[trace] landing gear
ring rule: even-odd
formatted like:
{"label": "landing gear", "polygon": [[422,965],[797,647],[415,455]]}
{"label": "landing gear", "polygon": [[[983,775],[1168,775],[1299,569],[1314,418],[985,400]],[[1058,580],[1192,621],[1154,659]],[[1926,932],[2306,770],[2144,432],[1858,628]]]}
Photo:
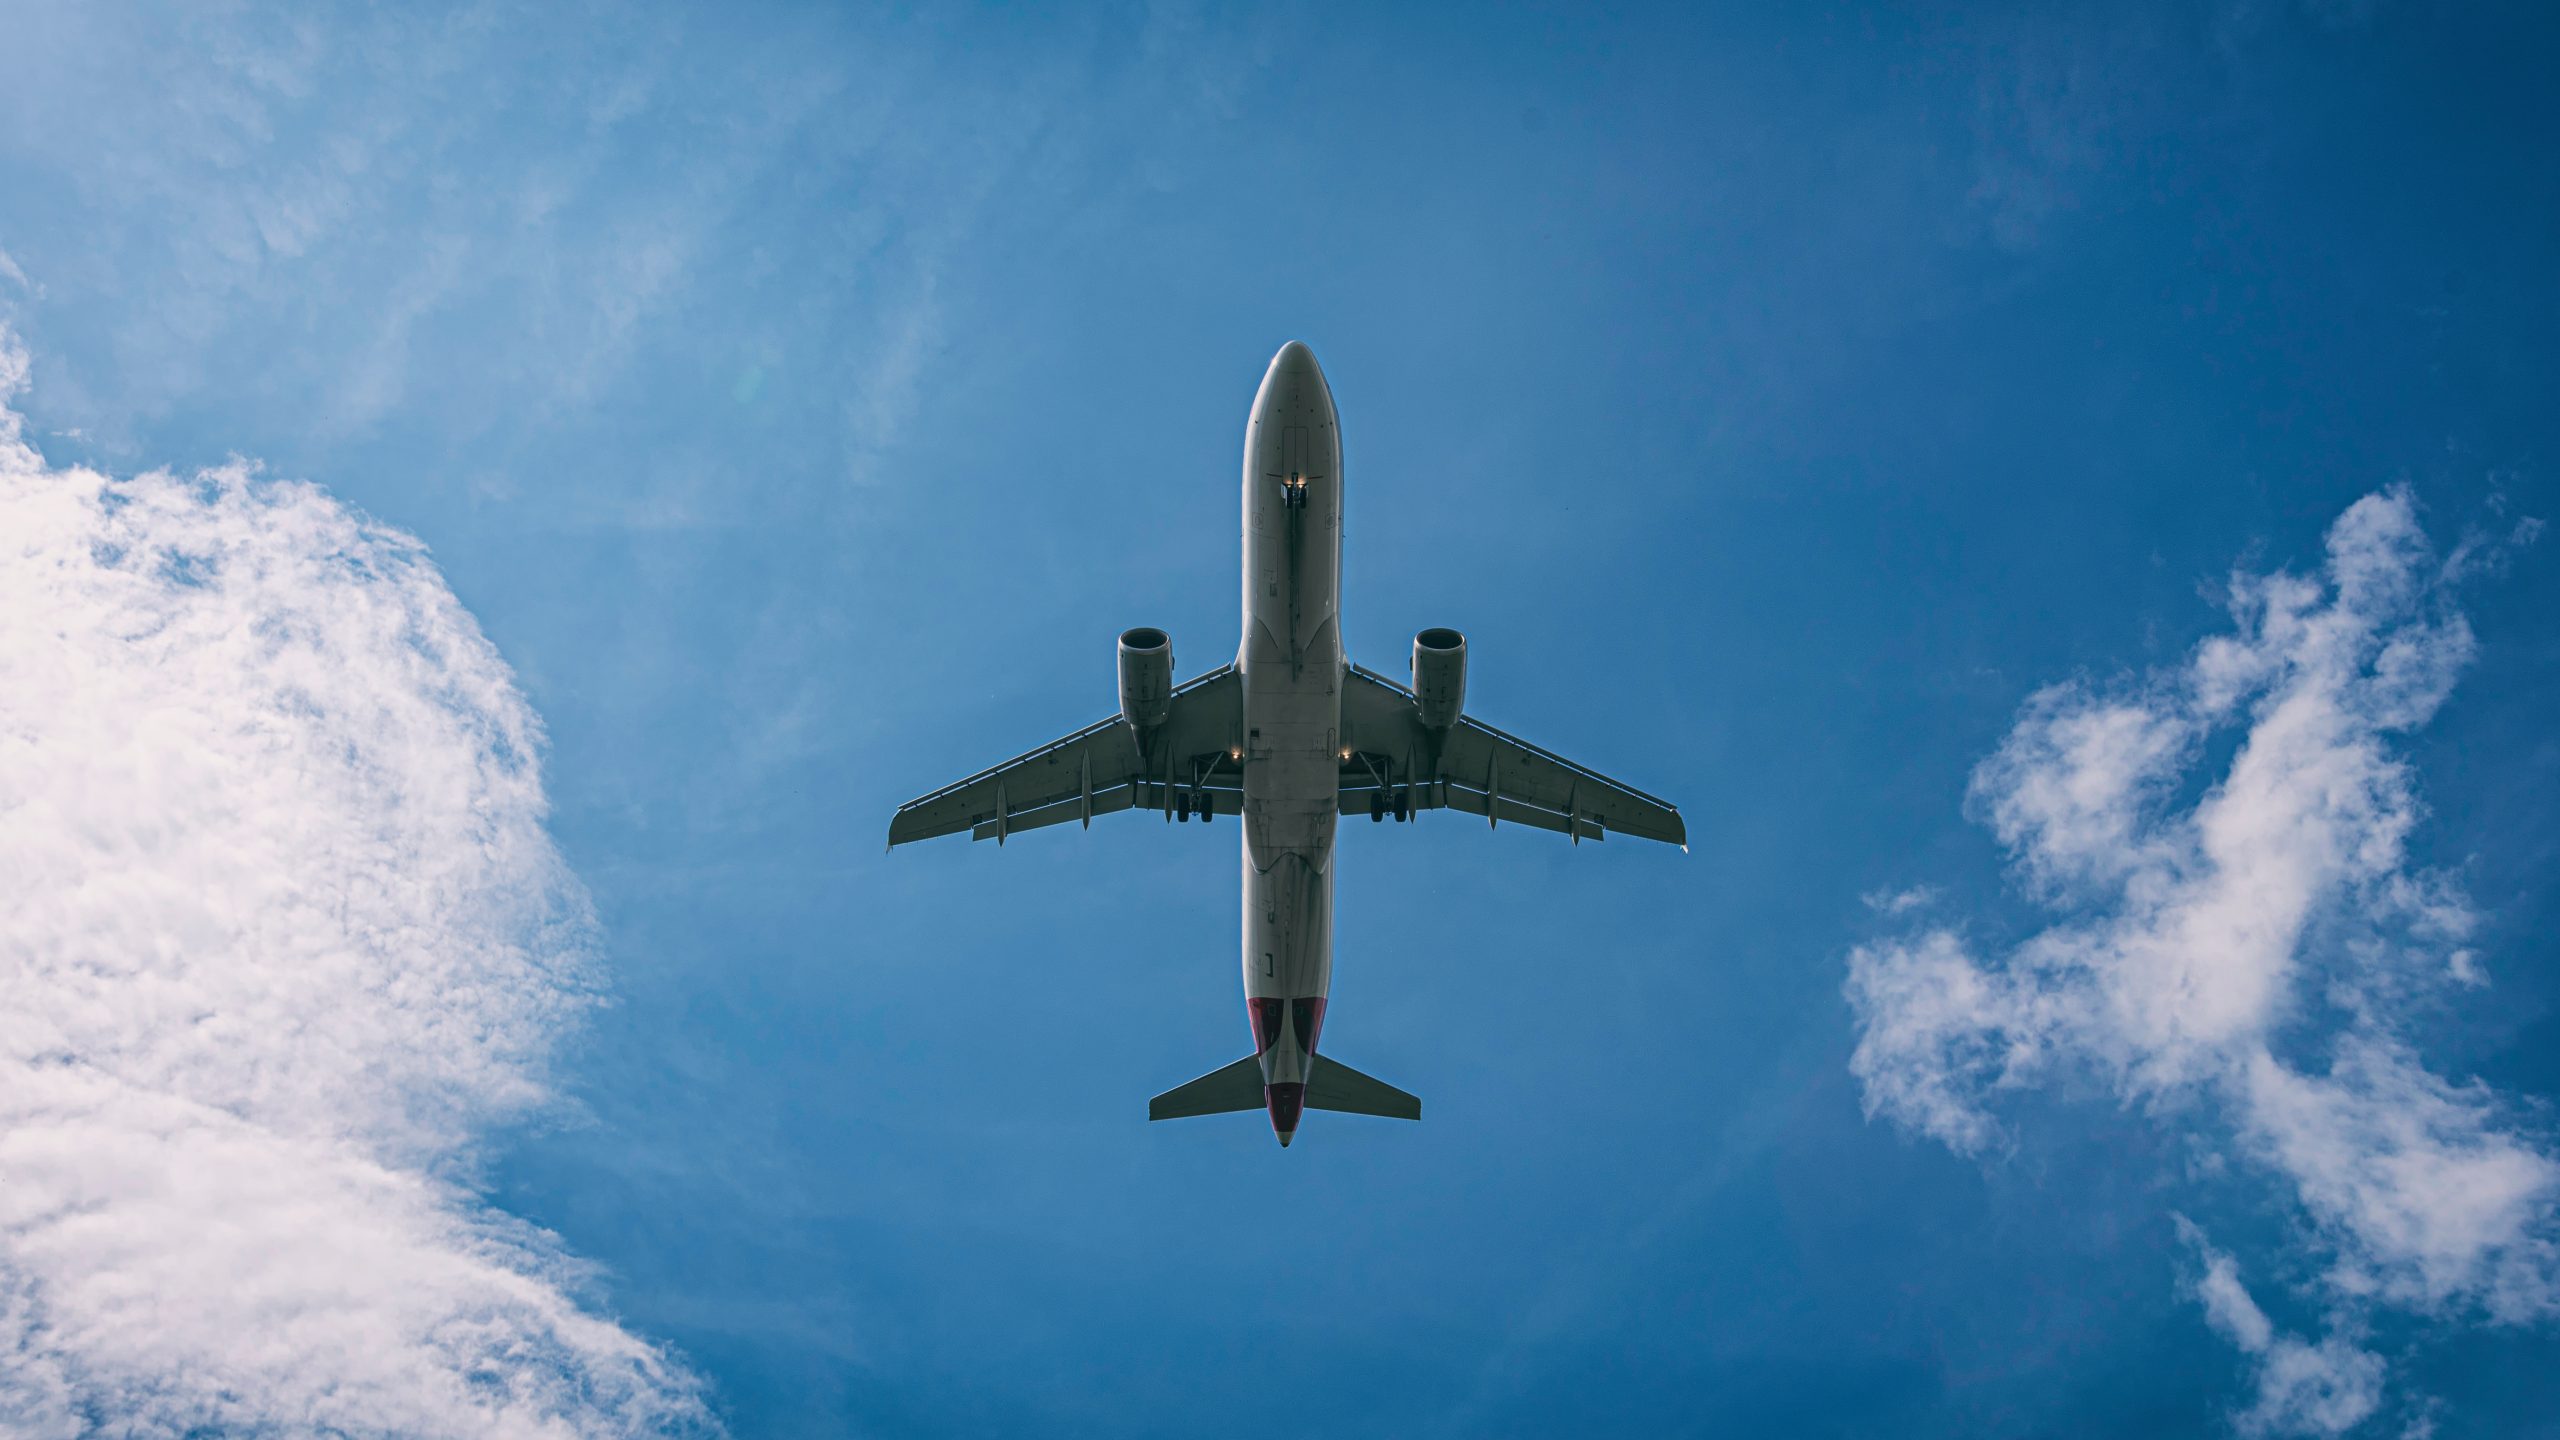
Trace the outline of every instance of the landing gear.
{"label": "landing gear", "polygon": [[1408,822],[1412,815],[1411,793],[1408,789],[1399,793],[1394,801],[1393,812],[1398,823]]}
{"label": "landing gear", "polygon": [[1198,798],[1198,806],[1201,820],[1205,825],[1213,820],[1216,813],[1216,807],[1209,794],[1203,792]]}
{"label": "landing gear", "polygon": [[1192,798],[1188,792],[1176,792],[1175,801],[1178,820],[1186,823],[1192,818]]}
{"label": "landing gear", "polygon": [[1373,793],[1370,802],[1370,818],[1374,824],[1383,821],[1387,813],[1386,796],[1382,793]]}

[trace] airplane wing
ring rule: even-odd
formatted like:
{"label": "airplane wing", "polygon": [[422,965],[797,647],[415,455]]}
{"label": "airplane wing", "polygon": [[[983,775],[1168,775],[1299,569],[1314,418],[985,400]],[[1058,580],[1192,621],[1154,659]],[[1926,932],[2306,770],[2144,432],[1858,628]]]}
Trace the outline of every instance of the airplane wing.
{"label": "airplane wing", "polygon": [[1356,665],[1350,667],[1342,698],[1343,741],[1350,753],[1343,763],[1340,796],[1343,814],[1392,812],[1401,800],[1413,809],[1448,808],[1487,817],[1490,824],[1520,823],[1570,835],[1576,842],[1619,834],[1686,846],[1685,826],[1675,806],[1465,716],[1441,732],[1422,726],[1414,695],[1406,686]]}
{"label": "airplane wing", "polygon": [[1241,682],[1229,664],[1174,689],[1168,719],[1143,735],[1117,715],[899,807],[890,825],[889,846],[965,831],[974,839],[1003,841],[1009,833],[1136,808],[1161,808],[1169,819],[1180,809],[1204,815],[1241,813],[1241,780],[1234,756],[1240,739]]}

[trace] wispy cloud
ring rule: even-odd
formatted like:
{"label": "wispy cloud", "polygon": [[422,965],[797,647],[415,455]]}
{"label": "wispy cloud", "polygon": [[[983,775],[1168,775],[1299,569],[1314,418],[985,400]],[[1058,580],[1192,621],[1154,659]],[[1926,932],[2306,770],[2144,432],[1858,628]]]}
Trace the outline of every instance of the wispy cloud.
{"label": "wispy cloud", "polygon": [[2278,1330],[2240,1280],[2237,1265],[2229,1255],[2212,1247],[2198,1227],[2181,1215],[2177,1227],[2204,1267],[2194,1286],[2209,1325],[2252,1359],[2257,1369],[2258,1400],[2238,1417],[2245,1432],[2338,1435],[2354,1428],[2374,1414],[2380,1404],[2383,1375],[2382,1358],[2335,1334],[2314,1344]]}
{"label": "wispy cloud", "polygon": [[1860,899],[1865,906],[1883,915],[1898,916],[1928,907],[1936,901],[1939,893],[1935,886],[1916,885],[1898,890],[1883,888],[1863,894]]}
{"label": "wispy cloud", "polygon": [[[66,9],[20,27],[26,82],[0,92],[0,157],[65,197],[10,235],[18,257],[85,299],[80,318],[104,342],[66,355],[47,373],[45,412],[129,446],[133,420],[238,394],[221,359],[243,344],[272,347],[258,388],[291,399],[296,434],[352,443],[431,413],[440,442],[497,449],[632,402],[633,385],[725,394],[753,359],[768,403],[811,407],[846,473],[862,478],[901,444],[936,372],[952,304],[944,277],[998,209],[1054,213],[1025,194],[1071,184],[1041,158],[1061,115],[1089,106],[1077,61],[992,65],[949,43],[945,24],[892,14],[811,14],[777,26],[744,28],[652,13],[622,16],[601,36],[589,16],[538,8],[449,14],[392,10],[293,18],[175,5],[143,25]],[[714,523],[735,497],[675,474],[631,477],[615,487],[610,519],[651,527]]]}
{"label": "wispy cloud", "polygon": [[[0,985],[10,999],[0,1018],[0,1431],[27,1437],[224,1432],[538,1436],[683,1433],[711,1428],[688,1373],[594,1309],[590,1275],[551,1237],[489,1207],[474,1188],[476,1136],[546,1103],[545,1051],[595,996],[595,937],[584,894],[545,833],[539,726],[502,662],[413,540],[352,514],[315,486],[266,479],[247,466],[123,479],[48,465],[0,407]],[[25,352],[0,331],[0,403],[25,382]]]}
{"label": "wispy cloud", "polygon": [[[2422,813],[2414,776],[2394,743],[2431,720],[2475,650],[2451,587],[2502,547],[2470,545],[2439,561],[2403,488],[2359,500],[2332,525],[2321,575],[2237,574],[2228,591],[2233,632],[2206,640],[2178,667],[2111,685],[2067,683],[2038,694],[1973,780],[1973,807],[2009,850],[2025,889],[2063,917],[2023,943],[1989,956],[1960,928],[1937,927],[1856,948],[1846,989],[1861,1031],[1853,1062],[1869,1112],[1975,1155],[2009,1144],[1993,1105],[2003,1095],[2079,1074],[2281,1180],[2325,1258],[2324,1298],[2342,1314],[2371,1303],[2521,1322],[2560,1310],[2560,1164],[2505,1097],[2427,1069],[2407,1019],[2414,995],[2486,976],[2468,940],[2478,919],[2454,877],[2413,863],[2407,842]],[[2347,1364],[2338,1351],[2274,1341],[2208,1255],[2207,1313],[2261,1360],[2263,1383],[2297,1397],[2252,1411],[2267,1429],[2318,1430],[2351,1423],[2362,1388],[2310,1378],[2312,1362]],[[2240,744],[2211,784],[2194,788],[2215,738],[2237,732]]]}

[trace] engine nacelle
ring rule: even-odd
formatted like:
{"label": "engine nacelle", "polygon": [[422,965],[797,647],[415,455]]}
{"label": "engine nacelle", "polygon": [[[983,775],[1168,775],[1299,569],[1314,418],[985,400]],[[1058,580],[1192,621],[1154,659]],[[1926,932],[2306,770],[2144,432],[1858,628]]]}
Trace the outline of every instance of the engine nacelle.
{"label": "engine nacelle", "polygon": [[1419,705],[1421,724],[1433,730],[1446,729],[1457,721],[1464,709],[1466,674],[1466,638],[1454,629],[1434,627],[1418,632],[1413,643],[1410,677]]}
{"label": "engine nacelle", "polygon": [[1167,633],[1152,627],[1134,627],[1120,634],[1118,645],[1119,696],[1122,716],[1133,726],[1145,731],[1161,724],[1169,717],[1174,668],[1174,660]]}

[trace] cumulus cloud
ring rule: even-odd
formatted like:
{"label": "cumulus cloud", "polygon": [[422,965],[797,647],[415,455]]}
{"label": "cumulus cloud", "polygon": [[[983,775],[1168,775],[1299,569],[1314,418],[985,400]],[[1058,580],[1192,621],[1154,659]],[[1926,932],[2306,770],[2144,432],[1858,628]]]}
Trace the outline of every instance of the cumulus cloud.
{"label": "cumulus cloud", "polygon": [[[2334,1303],[2391,1303],[2433,1315],[2467,1307],[2504,1322],[2546,1316],[2560,1305],[2560,1163],[2508,1099],[2427,1069],[2404,1020],[2422,990],[2488,983],[2486,965],[2465,943],[2478,919],[2454,878],[2412,862],[2407,841],[2424,813],[2397,740],[2431,719],[2475,649],[2450,587],[2483,553],[2474,545],[2438,562],[2404,488],[2363,498],[2332,524],[2321,574],[2236,574],[2227,593],[2233,630],[2203,642],[2178,667],[2108,685],[2072,682],[2038,693],[1973,779],[1971,807],[2009,851],[2024,889],[2061,917],[2020,944],[1989,954],[1961,929],[1939,926],[1854,949],[1846,988],[1861,1034],[1852,1062],[1868,1112],[1976,1155],[2009,1143],[1995,1110],[2001,1095],[2064,1079],[2093,1078],[2129,1105],[2233,1147],[2286,1189],[2329,1259],[2325,1288]],[[2244,1342],[2297,1397],[2256,1411],[2267,1428],[2316,1430],[2352,1410],[2353,1385],[2313,1393],[2309,1355],[2277,1348],[2226,1294],[2202,1291],[2218,1328]],[[2238,740],[2219,774],[2200,774],[2220,738]]]}
{"label": "cumulus cloud", "polygon": [[4,402],[25,381],[25,353],[0,331],[0,990],[0,1432],[27,1437],[222,1433],[561,1437],[696,1432],[710,1427],[689,1373],[595,1309],[591,1276],[550,1237],[488,1206],[474,1188],[475,1136],[546,1103],[545,1050],[595,997],[594,931],[583,893],[545,833],[539,726],[494,650],[413,540],[356,516],[313,485],[270,481],[245,466],[121,479],[46,464]]}

